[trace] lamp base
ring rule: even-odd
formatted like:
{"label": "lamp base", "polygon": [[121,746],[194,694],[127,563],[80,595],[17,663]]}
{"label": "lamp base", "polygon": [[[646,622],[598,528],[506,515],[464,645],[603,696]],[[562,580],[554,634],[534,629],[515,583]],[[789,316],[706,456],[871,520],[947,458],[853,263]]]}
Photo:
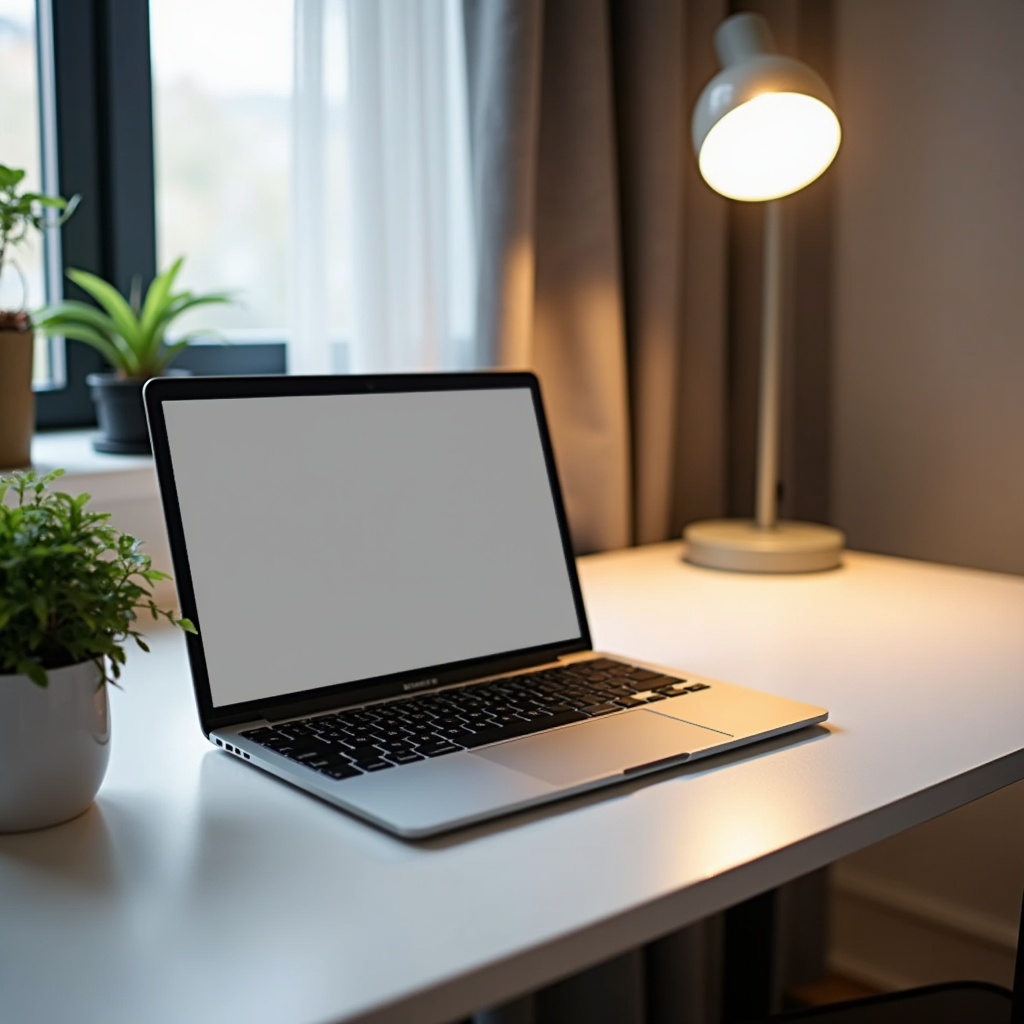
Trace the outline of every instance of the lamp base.
{"label": "lamp base", "polygon": [[840,565],[845,538],[842,532],[834,528],[818,524],[782,520],[774,527],[759,527],[751,520],[725,519],[695,522],[685,527],[684,538],[687,544],[686,561],[706,568],[751,573],[799,573],[829,570]]}

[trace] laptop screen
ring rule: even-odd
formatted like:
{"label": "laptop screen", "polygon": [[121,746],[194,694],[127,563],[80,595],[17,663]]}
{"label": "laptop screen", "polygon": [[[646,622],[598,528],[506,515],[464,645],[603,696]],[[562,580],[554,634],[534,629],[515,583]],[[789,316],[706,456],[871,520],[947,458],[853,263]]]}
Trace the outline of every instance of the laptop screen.
{"label": "laptop screen", "polygon": [[163,416],[213,708],[413,671],[580,639],[585,629],[577,610],[531,390],[523,387],[164,400]]}

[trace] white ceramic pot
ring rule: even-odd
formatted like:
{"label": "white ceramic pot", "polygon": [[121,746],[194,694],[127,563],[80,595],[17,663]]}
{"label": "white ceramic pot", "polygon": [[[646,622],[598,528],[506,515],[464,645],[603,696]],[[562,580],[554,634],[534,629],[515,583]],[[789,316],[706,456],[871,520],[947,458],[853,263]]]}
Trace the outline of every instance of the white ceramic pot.
{"label": "white ceramic pot", "polygon": [[22,675],[0,675],[0,832],[25,831],[54,825],[79,815],[89,807],[103,779],[109,758],[110,730],[108,696],[98,667],[90,661],[48,672],[50,685],[42,689]]}

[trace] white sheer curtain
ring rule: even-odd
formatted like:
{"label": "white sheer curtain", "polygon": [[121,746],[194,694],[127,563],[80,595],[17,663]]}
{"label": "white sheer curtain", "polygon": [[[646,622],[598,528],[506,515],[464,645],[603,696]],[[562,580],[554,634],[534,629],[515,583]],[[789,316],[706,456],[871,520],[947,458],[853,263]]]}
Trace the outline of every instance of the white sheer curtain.
{"label": "white sheer curtain", "polygon": [[292,319],[288,360],[290,372],[321,373],[348,369],[360,372],[465,368],[476,363],[473,323],[475,288],[463,37],[459,0],[296,0],[293,123]]}

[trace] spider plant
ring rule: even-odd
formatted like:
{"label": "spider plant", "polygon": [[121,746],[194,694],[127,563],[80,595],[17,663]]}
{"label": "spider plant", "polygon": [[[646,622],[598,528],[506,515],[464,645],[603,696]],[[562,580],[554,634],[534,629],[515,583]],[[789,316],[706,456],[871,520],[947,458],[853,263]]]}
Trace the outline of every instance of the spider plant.
{"label": "spider plant", "polygon": [[187,346],[200,336],[209,336],[214,332],[200,329],[192,331],[168,343],[165,336],[172,323],[187,311],[203,305],[233,302],[229,293],[197,294],[187,290],[174,292],[174,284],[185,257],[179,257],[169,268],[154,278],[143,298],[140,278],[134,278],[128,299],[124,298],[115,287],[96,275],[82,270],[69,269],[66,276],[96,301],[97,306],[70,299],[47,307],[33,317],[36,327],[48,335],[56,335],[81,341],[99,351],[120,378],[144,380],[161,374]]}

